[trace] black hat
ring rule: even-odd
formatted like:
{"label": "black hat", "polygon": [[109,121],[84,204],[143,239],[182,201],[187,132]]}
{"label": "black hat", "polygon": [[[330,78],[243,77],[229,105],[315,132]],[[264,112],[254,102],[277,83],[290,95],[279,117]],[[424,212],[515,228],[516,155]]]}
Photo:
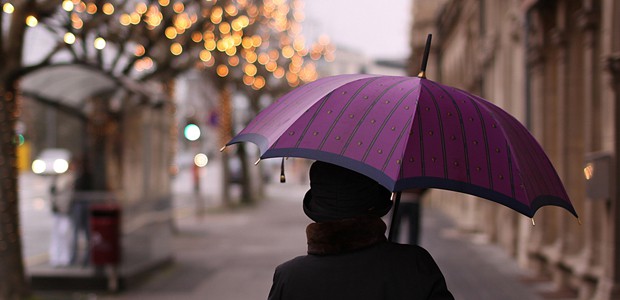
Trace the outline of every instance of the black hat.
{"label": "black hat", "polygon": [[303,208],[306,215],[316,222],[330,221],[361,216],[385,216],[393,204],[390,200],[391,192],[371,178],[353,171],[333,164],[317,161],[312,164],[310,171],[310,189],[306,194],[303,201]]}

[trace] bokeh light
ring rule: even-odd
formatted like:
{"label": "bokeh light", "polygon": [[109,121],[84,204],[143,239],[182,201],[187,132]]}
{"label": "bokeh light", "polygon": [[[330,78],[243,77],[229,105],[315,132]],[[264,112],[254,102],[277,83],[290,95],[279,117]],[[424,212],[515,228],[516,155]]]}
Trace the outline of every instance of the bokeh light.
{"label": "bokeh light", "polygon": [[209,160],[206,154],[202,153],[199,153],[194,156],[194,162],[196,166],[200,167],[204,167],[208,164]]}

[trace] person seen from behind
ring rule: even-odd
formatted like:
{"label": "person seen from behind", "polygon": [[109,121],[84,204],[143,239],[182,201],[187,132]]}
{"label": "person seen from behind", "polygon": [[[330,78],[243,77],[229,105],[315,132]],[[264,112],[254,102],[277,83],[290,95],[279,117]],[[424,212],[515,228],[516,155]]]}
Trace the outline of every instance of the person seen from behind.
{"label": "person seen from behind", "polygon": [[391,192],[373,180],[359,173],[328,163],[318,161],[313,163],[310,169],[310,189],[306,194],[303,201],[303,209],[306,215],[315,222],[308,225],[306,231],[308,246],[307,255],[300,256],[282,264],[276,268],[268,300],[317,300],[344,299],[367,300],[388,299],[392,300],[405,299],[431,299],[435,300],[454,299],[447,287],[443,274],[430,254],[424,249],[416,245],[405,245],[388,242],[385,236],[386,226],[381,217],[387,214],[393,204],[390,200]]}

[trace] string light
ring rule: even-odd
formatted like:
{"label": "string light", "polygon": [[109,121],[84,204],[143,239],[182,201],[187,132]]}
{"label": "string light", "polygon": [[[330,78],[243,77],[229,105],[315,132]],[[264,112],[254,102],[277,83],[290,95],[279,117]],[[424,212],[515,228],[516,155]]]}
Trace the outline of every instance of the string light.
{"label": "string light", "polygon": [[136,57],[137,56],[142,56],[144,55],[146,50],[145,50],[144,46],[140,45],[137,45],[134,53]]}
{"label": "string light", "polygon": [[[149,4],[139,1],[134,2],[129,11],[117,12],[117,7],[109,0],[98,2],[75,0],[62,0],[62,9],[70,13],[71,32],[63,32],[63,41],[68,45],[74,45],[82,35],[72,33],[84,29],[93,18],[88,15],[103,14],[117,17],[111,19],[132,30],[136,28],[145,28],[154,34],[159,31],[152,31],[162,24],[170,24],[163,31],[163,36],[170,41],[169,51],[172,55],[179,56],[191,52],[197,64],[202,68],[214,66],[217,75],[222,77],[239,76],[247,86],[257,89],[262,89],[276,79],[285,79],[290,86],[295,86],[303,82],[315,80],[318,76],[314,61],[321,59],[329,61],[334,59],[334,48],[327,36],[321,35],[316,42],[308,47],[306,39],[301,34],[301,22],[304,18],[302,2],[297,0],[265,0],[264,5],[258,6],[253,1],[241,0],[226,4],[213,0],[206,0],[202,3],[192,2],[162,0]],[[157,64],[150,57],[144,57],[148,50],[141,44],[136,44],[134,55],[138,57],[136,69],[146,70]],[[126,41],[116,39],[109,41],[100,36],[93,40],[93,48],[101,50],[105,48],[108,42],[118,43]],[[27,26],[36,27],[39,21],[33,14],[25,19]],[[3,3],[4,13],[13,13],[15,9],[11,3]],[[194,28],[201,17],[211,21]],[[164,18],[163,7],[171,6]],[[147,27],[131,27],[144,22]],[[258,27],[245,31],[250,26]],[[190,39],[193,43],[183,44]],[[101,26],[107,26],[104,20]]]}
{"label": "string light", "polygon": [[173,55],[179,55],[183,52],[183,48],[181,44],[177,42],[175,42],[170,46],[170,50]]}
{"label": "string light", "polygon": [[3,11],[8,14],[12,14],[14,11],[14,6],[10,3],[5,3],[3,6]]}
{"label": "string light", "polygon": [[65,11],[70,12],[74,9],[74,5],[72,1],[70,0],[63,0],[62,5],[62,7]]}
{"label": "string light", "polygon": [[176,28],[172,27],[167,27],[165,31],[165,35],[167,38],[172,40],[173,39],[177,37],[177,32]]}
{"label": "string light", "polygon": [[25,21],[28,27],[34,27],[38,25],[38,20],[35,16],[31,15],[30,15],[28,16],[27,16]]}
{"label": "string light", "polygon": [[86,7],[86,10],[88,14],[92,14],[91,15],[96,13],[97,12],[97,8],[96,4],[92,3],[88,3]]}
{"label": "string light", "polygon": [[111,15],[113,14],[115,10],[113,5],[110,3],[105,3],[102,7],[102,9],[103,13],[107,15]]}
{"label": "string light", "polygon": [[174,12],[179,13],[183,12],[185,8],[184,9],[184,4],[180,2],[176,2],[173,6],[173,8]]}
{"label": "string light", "polygon": [[119,17],[119,23],[124,26],[127,26],[131,24],[131,19],[129,15],[128,14],[124,14]]}
{"label": "string light", "polygon": [[199,55],[200,59],[204,62],[206,62],[212,59],[212,55],[210,51],[206,50],[202,50]]}
{"label": "string light", "polygon": [[224,77],[228,75],[229,73],[228,67],[225,65],[219,65],[216,70],[217,74],[221,77]]}
{"label": "string light", "polygon": [[75,35],[73,33],[69,32],[68,32],[64,35],[63,39],[66,44],[70,44],[70,45],[75,43],[76,39]]}
{"label": "string light", "polygon": [[106,44],[105,38],[99,37],[94,40],[94,47],[99,50],[101,50],[105,48]]}
{"label": "string light", "polygon": [[141,3],[136,4],[136,10],[135,8],[136,13],[141,14],[145,14],[147,11],[147,7],[145,3],[139,2]]}

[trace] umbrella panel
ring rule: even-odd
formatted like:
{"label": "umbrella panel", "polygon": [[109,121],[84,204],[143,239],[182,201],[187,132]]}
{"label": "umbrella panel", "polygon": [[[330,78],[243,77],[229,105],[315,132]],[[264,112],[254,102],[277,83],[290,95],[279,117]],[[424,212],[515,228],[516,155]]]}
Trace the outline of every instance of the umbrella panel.
{"label": "umbrella panel", "polygon": [[421,78],[365,75],[342,75],[321,80],[296,89],[265,110],[229,144],[245,140],[258,143],[264,157],[302,157],[334,163],[369,176],[393,191],[419,187],[433,187],[469,193],[501,203],[531,217],[538,208],[545,205],[559,205],[576,215],[560,180],[541,147],[519,121],[488,101],[463,91]]}

